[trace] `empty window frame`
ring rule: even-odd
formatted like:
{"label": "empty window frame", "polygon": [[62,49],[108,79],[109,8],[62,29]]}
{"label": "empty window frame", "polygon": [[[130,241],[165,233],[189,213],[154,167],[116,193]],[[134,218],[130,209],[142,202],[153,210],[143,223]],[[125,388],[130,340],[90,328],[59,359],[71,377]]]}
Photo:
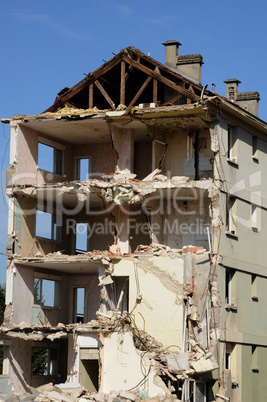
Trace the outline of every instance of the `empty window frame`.
{"label": "empty window frame", "polygon": [[226,197],[226,203],[227,201],[226,210],[226,223],[227,231],[229,234],[236,235],[237,229],[236,219],[237,215],[237,202],[236,198],[227,194]]}
{"label": "empty window frame", "polygon": [[252,230],[256,232],[260,231],[260,225],[261,215],[261,211],[260,207],[254,204],[251,204],[251,226]]}
{"label": "empty window frame", "polygon": [[259,277],[257,275],[253,274],[251,276],[251,296],[252,300],[257,301],[258,301],[258,283]]}
{"label": "empty window frame", "polygon": [[113,276],[112,279],[113,282],[105,286],[105,303],[108,311],[109,310],[114,310],[128,311],[129,295],[129,277],[117,277]]}
{"label": "empty window frame", "polygon": [[38,168],[46,171],[60,175],[64,174],[63,173],[63,150],[54,147],[41,142],[38,142]]}
{"label": "empty window frame", "polygon": [[254,136],[252,138],[252,158],[256,161],[258,161],[258,138]]}
{"label": "empty window frame", "polygon": [[234,348],[234,344],[230,343],[226,343],[225,346],[225,369],[231,370],[233,368],[231,367],[233,362],[232,361],[233,354]]}
{"label": "empty window frame", "polygon": [[89,180],[89,174],[90,162],[89,158],[78,158],[76,164],[76,179],[79,180]]}
{"label": "empty window frame", "polygon": [[9,374],[9,346],[3,345],[5,344],[0,344],[0,376],[7,375]]}
{"label": "empty window frame", "polygon": [[259,372],[258,359],[258,348],[260,348],[256,345],[252,345],[251,348],[251,368],[253,372]]}
{"label": "empty window frame", "polygon": [[48,239],[57,241],[61,241],[61,235],[62,221],[61,216],[57,215],[53,213],[44,211],[37,209],[36,210],[36,226],[35,235],[38,237],[42,237]]}
{"label": "empty window frame", "polygon": [[32,347],[31,364],[31,376],[53,376],[57,375],[58,371],[58,351],[56,347],[54,348],[36,347]]}
{"label": "empty window frame", "polygon": [[85,288],[83,287],[75,287],[73,290],[73,322],[76,323],[84,323],[85,311]]}
{"label": "empty window frame", "polygon": [[88,223],[76,223],[76,227],[75,252],[77,254],[82,254],[87,252],[89,248],[89,242]]}
{"label": "empty window frame", "polygon": [[229,126],[228,127],[228,145],[227,154],[228,160],[232,162],[237,163],[237,153],[238,149],[237,132],[237,127]]}
{"label": "empty window frame", "polygon": [[34,305],[37,305],[47,307],[59,307],[60,305],[60,283],[61,282],[53,280],[36,277],[34,279]]}
{"label": "empty window frame", "polygon": [[234,304],[233,295],[233,279],[235,274],[235,270],[231,269],[226,269],[225,274],[225,299],[226,305],[231,306],[235,305]]}

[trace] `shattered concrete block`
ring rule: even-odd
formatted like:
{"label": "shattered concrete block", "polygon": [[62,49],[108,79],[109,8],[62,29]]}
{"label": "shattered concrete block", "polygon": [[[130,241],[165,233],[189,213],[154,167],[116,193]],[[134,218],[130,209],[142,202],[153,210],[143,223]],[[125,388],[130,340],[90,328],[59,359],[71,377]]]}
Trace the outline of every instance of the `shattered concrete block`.
{"label": "shattered concrete block", "polygon": [[184,352],[186,353],[172,354],[167,356],[166,358],[169,371],[175,374],[177,374],[181,373],[190,369],[189,364],[189,352]]}
{"label": "shattered concrete block", "polygon": [[212,357],[208,359],[202,358],[196,361],[192,361],[190,362],[190,366],[194,369],[196,373],[203,373],[205,372],[214,370],[218,368],[218,365],[213,355]]}
{"label": "shattered concrete block", "polygon": [[65,394],[74,398],[78,398],[82,393],[84,389],[83,386],[82,387],[80,383],[74,383],[68,382],[70,383],[65,383],[57,384],[53,387],[60,392],[60,393]]}
{"label": "shattered concrete block", "polygon": [[63,394],[56,391],[51,391],[49,392],[48,392],[47,396],[53,400],[63,402],[73,402],[77,399],[67,395],[63,395]]}

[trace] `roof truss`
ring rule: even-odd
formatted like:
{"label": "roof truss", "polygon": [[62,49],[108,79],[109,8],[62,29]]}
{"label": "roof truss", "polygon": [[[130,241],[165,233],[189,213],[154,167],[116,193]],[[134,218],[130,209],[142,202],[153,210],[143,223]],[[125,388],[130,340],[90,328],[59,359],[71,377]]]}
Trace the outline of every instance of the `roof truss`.
{"label": "roof truss", "polygon": [[45,112],[54,112],[65,106],[70,104],[74,107],[86,109],[96,107],[99,109],[115,108],[120,104],[130,108],[139,103],[154,103],[162,105],[166,104],[185,103],[195,102],[200,98],[201,86],[189,80],[133,48],[126,48],[109,61],[102,66],[93,73],[89,73],[87,77],[70,89],[67,88],[59,93],[54,104]]}

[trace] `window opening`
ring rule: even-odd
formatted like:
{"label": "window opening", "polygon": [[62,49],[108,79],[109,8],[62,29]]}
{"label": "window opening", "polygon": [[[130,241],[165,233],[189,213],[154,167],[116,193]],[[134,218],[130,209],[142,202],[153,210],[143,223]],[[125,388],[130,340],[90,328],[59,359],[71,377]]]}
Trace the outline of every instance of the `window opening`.
{"label": "window opening", "polygon": [[129,277],[116,277],[112,276],[113,283],[105,286],[106,290],[106,301],[107,309],[109,310],[118,309],[124,311],[128,311],[129,289]]}
{"label": "window opening", "polygon": [[227,210],[226,223],[227,229],[230,234],[236,235],[236,198],[231,196],[228,196],[227,194]]}
{"label": "window opening", "polygon": [[231,356],[233,349],[232,345],[230,343],[226,343],[225,354],[225,368],[229,370],[231,370]]}
{"label": "window opening", "polygon": [[39,237],[41,237],[52,240],[60,241],[61,239],[61,217],[52,213],[36,209],[36,228],[35,235]]}
{"label": "window opening", "polygon": [[4,345],[0,345],[0,375],[8,375],[8,367],[9,351],[9,347]]}
{"label": "window opening", "polygon": [[258,158],[258,138],[254,136],[252,138],[252,158],[257,160]]}
{"label": "window opening", "polygon": [[40,278],[34,278],[34,304],[37,305],[48,307],[59,307],[60,303],[60,286],[58,281],[56,281]]}
{"label": "window opening", "polygon": [[254,274],[252,274],[251,277],[251,298],[255,300],[256,302],[258,299],[258,276]]}
{"label": "window opening", "polygon": [[80,323],[78,322],[84,323],[85,307],[85,288],[83,287],[78,287],[73,289],[73,321],[76,323]]}
{"label": "window opening", "polygon": [[75,250],[76,254],[80,254],[85,253],[88,251],[88,224],[86,223],[76,223],[76,243]]}
{"label": "window opening", "polygon": [[233,162],[237,163],[237,129],[236,127],[228,126],[228,159]]}
{"label": "window opening", "polygon": [[77,180],[89,180],[89,158],[80,158],[78,159],[77,160]]}
{"label": "window opening", "polygon": [[252,345],[251,355],[251,359],[252,371],[257,372],[259,372],[258,361],[258,346],[256,345]]}
{"label": "window opening", "polygon": [[57,374],[57,360],[58,356],[57,352],[57,348],[48,348],[36,347],[32,347],[31,364],[31,375],[34,376],[53,376]]}
{"label": "window opening", "polygon": [[59,149],[53,147],[40,142],[38,142],[38,168],[43,170],[61,175],[63,174],[63,151]]}
{"label": "window opening", "polygon": [[261,226],[260,222],[261,218],[261,211],[260,207],[254,204],[251,204],[251,227],[254,232],[259,232],[261,228],[260,226]]}
{"label": "window opening", "polygon": [[227,268],[226,272],[225,283],[225,300],[227,305],[232,305],[233,303],[232,296],[232,282],[234,275],[235,272],[232,270],[228,270]]}

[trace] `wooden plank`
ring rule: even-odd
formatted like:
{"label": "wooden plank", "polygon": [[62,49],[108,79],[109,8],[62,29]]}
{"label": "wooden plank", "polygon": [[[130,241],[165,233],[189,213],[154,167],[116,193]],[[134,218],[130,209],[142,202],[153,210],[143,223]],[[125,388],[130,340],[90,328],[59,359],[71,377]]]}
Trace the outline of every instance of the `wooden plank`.
{"label": "wooden plank", "polygon": [[134,97],[130,103],[128,107],[132,107],[140,96],[151,80],[152,79],[151,77],[147,77],[147,78],[143,84]]}
{"label": "wooden plank", "polygon": [[115,104],[114,103],[105,90],[98,80],[97,80],[94,82],[97,87],[105,98],[111,107],[111,108],[115,108]]}
{"label": "wooden plank", "polygon": [[93,108],[93,84],[92,82],[89,86],[89,109],[92,108]]}
{"label": "wooden plank", "polygon": [[195,101],[199,100],[199,96],[192,94],[192,92],[184,88],[180,85],[176,84],[170,80],[145,66],[140,63],[139,63],[132,59],[128,59],[124,54],[122,57],[125,62],[133,66],[142,71],[151,77],[156,79],[164,84],[169,87],[181,93],[188,98],[193,99],[191,100]]}
{"label": "wooden plank", "polygon": [[157,93],[158,85],[157,87],[158,81],[155,79],[153,79],[153,102],[156,103],[157,101]]}
{"label": "wooden plank", "polygon": [[116,56],[109,62],[108,62],[102,67],[95,71],[95,73],[90,76],[87,77],[81,81],[69,90],[69,92],[61,98],[58,102],[54,103],[51,107],[46,110],[45,112],[52,112],[57,109],[61,106],[67,101],[77,94],[82,90],[88,86],[107,72],[121,62],[121,57],[122,57],[121,53]]}
{"label": "wooden plank", "polygon": [[183,95],[179,93],[180,94],[178,94],[173,98],[166,103],[171,104],[172,104],[176,102],[177,100],[183,96]]}
{"label": "wooden plank", "polygon": [[123,60],[121,63],[121,75],[120,92],[120,104],[125,105],[125,63]]}

